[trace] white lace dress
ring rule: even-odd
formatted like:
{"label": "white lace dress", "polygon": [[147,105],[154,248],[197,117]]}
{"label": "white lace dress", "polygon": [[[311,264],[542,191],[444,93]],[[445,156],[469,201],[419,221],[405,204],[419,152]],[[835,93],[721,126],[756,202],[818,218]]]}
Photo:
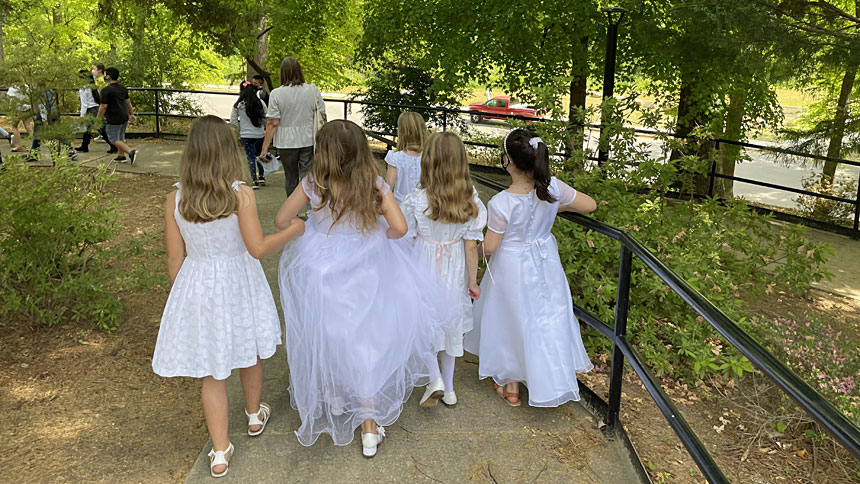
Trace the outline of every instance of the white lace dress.
{"label": "white lace dress", "polygon": [[446,333],[444,348],[446,353],[452,356],[463,356],[463,335],[471,330],[473,325],[472,304],[468,292],[464,240],[483,241],[483,232],[487,219],[487,211],[477,192],[473,190],[473,199],[478,208],[478,214],[470,220],[459,224],[434,221],[427,217],[426,212],[429,206],[426,190],[422,188],[417,188],[404,199],[401,207],[409,226],[409,236],[414,237],[413,256],[422,261],[423,266],[433,268],[459,297],[457,307],[459,315],[453,332]]}
{"label": "white lace dress", "polygon": [[[176,195],[176,207],[174,215],[184,241],[187,255],[176,277],[165,306],[155,347],[152,368],[160,376],[213,377],[220,380],[227,378],[233,369],[249,367],[256,364],[258,356],[263,359],[271,357],[281,340],[280,321],[269,284],[259,261],[248,253],[240,232],[236,213],[221,219],[203,223],[190,223],[181,216],[178,209],[181,192],[181,186]],[[238,191],[239,182],[234,182],[233,188]]]}
{"label": "white lace dress", "polygon": [[583,345],[578,321],[574,315],[568,281],[560,261],[557,244],[551,231],[559,206],[571,203],[576,198],[576,191],[553,176],[548,190],[557,200],[551,203],[540,200],[533,189],[529,194],[497,193],[488,204],[488,229],[503,235],[501,244],[488,263],[492,278],[485,273],[481,285],[482,293],[474,308],[474,328],[465,338],[465,350],[479,356],[479,379],[490,377],[499,385],[521,381],[528,387],[529,405],[541,407],[553,407],[580,398],[576,373],[588,371],[593,367]]}
{"label": "white lace dress", "polygon": [[[322,433],[328,433],[336,445],[348,445],[353,439],[355,430],[367,418],[385,426],[392,424],[398,417],[413,388],[428,383],[431,375],[438,375],[437,352],[441,350],[446,325],[452,326],[456,316],[443,281],[427,276],[428,272],[398,244],[386,237],[387,222],[380,216],[376,230],[366,233],[356,230],[348,220],[333,224],[330,207],[325,207],[309,210],[305,234],[285,246],[280,262],[279,278],[285,321],[287,354],[290,371],[291,405],[298,411],[301,424],[296,434],[301,445],[311,446]],[[310,175],[302,180],[301,186],[315,208],[319,207],[320,200]],[[377,183],[383,194],[391,189],[379,176]]]}
{"label": "white lace dress", "polygon": [[421,169],[421,156],[414,156],[406,154],[404,151],[398,151],[390,150],[385,158],[385,162],[389,165],[397,168],[397,176],[393,190],[395,198],[399,204],[417,187],[420,179]]}

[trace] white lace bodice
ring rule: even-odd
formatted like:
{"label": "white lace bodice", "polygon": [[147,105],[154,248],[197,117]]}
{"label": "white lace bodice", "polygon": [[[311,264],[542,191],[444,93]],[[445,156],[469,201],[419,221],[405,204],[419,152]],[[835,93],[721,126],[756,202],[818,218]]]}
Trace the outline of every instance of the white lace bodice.
{"label": "white lace bodice", "polygon": [[[179,202],[181,195],[181,185],[177,183],[176,201],[174,215],[184,241],[188,258],[195,260],[223,259],[243,255],[247,250],[239,230],[238,217],[235,213],[221,219],[200,223],[192,223],[183,218],[179,212]],[[245,183],[237,181],[231,186],[238,192],[239,184]]]}

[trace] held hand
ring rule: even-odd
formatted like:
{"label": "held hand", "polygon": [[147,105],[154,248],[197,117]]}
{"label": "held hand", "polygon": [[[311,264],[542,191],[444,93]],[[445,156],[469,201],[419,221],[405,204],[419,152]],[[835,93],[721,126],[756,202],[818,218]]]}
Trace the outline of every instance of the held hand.
{"label": "held hand", "polygon": [[291,221],[290,228],[296,231],[296,237],[303,235],[305,231],[305,222],[299,218],[295,218]]}
{"label": "held hand", "polygon": [[472,300],[477,300],[480,298],[481,290],[480,286],[476,283],[471,283],[469,284],[468,293],[469,295]]}
{"label": "held hand", "polygon": [[131,124],[135,124],[136,122],[136,117],[134,114],[130,114],[129,117],[129,123]]}

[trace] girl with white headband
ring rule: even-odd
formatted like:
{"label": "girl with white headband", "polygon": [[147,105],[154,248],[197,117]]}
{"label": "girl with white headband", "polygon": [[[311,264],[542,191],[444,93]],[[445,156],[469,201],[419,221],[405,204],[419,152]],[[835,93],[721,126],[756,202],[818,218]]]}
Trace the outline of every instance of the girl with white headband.
{"label": "girl with white headband", "polygon": [[583,346],[578,321],[574,315],[568,282],[558,254],[557,242],[551,232],[557,213],[564,211],[587,213],[596,209],[593,198],[574,189],[550,174],[547,145],[532,132],[518,127],[508,133],[503,142],[502,165],[511,176],[512,184],[508,189],[495,195],[488,203],[488,229],[482,247],[484,253],[493,255],[481,284],[481,297],[474,306],[474,329],[466,335],[465,349],[479,356],[479,378],[493,378],[497,394],[510,406],[520,406],[519,384],[528,386],[530,406],[552,407],[580,399],[576,373],[588,371],[593,367]]}

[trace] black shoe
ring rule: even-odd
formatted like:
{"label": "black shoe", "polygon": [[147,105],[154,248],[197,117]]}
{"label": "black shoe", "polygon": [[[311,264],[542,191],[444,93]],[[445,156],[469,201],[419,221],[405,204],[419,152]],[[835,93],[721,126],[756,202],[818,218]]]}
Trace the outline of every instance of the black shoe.
{"label": "black shoe", "polygon": [[108,154],[113,154],[118,152],[118,149],[114,148],[112,148],[107,151]]}
{"label": "black shoe", "polygon": [[136,150],[131,150],[129,154],[129,158],[130,164],[134,164],[137,156]]}
{"label": "black shoe", "polygon": [[89,151],[87,146],[82,146],[84,145],[80,146],[73,149],[77,152],[82,152],[86,153]]}
{"label": "black shoe", "polygon": [[259,186],[258,182],[253,182],[252,187],[253,190],[258,190],[260,185]]}
{"label": "black shoe", "polygon": [[127,161],[125,156],[119,156],[115,158],[112,160],[115,162],[121,163],[125,163]]}
{"label": "black shoe", "polygon": [[258,181],[258,183],[260,186],[264,186],[266,185],[266,181],[264,177],[260,177]]}

